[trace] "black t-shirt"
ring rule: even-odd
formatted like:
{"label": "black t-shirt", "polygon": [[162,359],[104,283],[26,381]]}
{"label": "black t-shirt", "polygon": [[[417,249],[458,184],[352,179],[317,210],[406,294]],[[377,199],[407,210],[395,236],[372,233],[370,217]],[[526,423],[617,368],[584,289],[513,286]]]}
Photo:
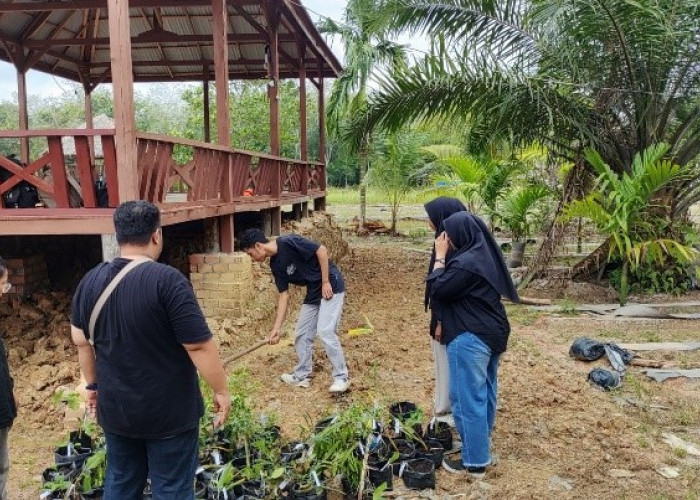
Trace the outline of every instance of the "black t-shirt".
{"label": "black t-shirt", "polygon": [[502,354],[506,349],[510,331],[510,327],[500,294],[482,277],[463,269],[448,265],[448,267],[435,270],[428,277],[431,299],[432,318],[441,322],[442,333],[441,340],[442,344],[448,344],[459,335],[468,331],[478,336],[491,350],[494,355]]}
{"label": "black t-shirt", "polygon": [[[320,304],[322,297],[322,279],[320,265],[316,253],[320,244],[297,235],[285,235],[276,239],[277,247],[277,254],[270,259],[270,265],[279,293],[286,292],[291,284],[307,287],[307,293],[304,300],[304,304]],[[329,279],[334,293],[340,293],[345,291],[345,285],[342,275],[336,266],[329,259]]]}
{"label": "black t-shirt", "polygon": [[6,428],[11,426],[16,415],[16,409],[13,394],[13,389],[14,383],[9,371],[8,359],[3,341],[0,338],[0,428]]}
{"label": "black t-shirt", "polygon": [[[177,269],[155,262],[147,262],[136,267],[121,281],[105,304],[97,320],[94,335],[98,388],[98,421],[105,431],[134,439],[158,439],[168,437],[197,427],[203,412],[203,400],[199,389],[196,369],[182,344],[204,342],[212,337],[188,280]],[[80,283],[73,298],[71,322],[88,336],[89,319],[97,299],[110,281],[130,260],[118,258],[111,262],[101,264],[87,273]]]}

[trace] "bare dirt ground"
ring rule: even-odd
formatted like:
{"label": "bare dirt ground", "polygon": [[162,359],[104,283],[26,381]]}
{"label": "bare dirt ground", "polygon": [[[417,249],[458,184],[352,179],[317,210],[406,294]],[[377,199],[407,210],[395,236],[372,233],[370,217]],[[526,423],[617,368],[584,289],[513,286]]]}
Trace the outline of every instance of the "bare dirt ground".
{"label": "bare dirt ground", "polygon": [[[700,385],[678,379],[659,384],[649,380],[633,367],[621,390],[605,393],[592,388],[585,379],[592,366],[568,358],[568,347],[574,338],[585,335],[603,340],[630,341],[692,340],[699,338],[696,321],[602,321],[587,317],[534,312],[524,306],[508,306],[513,331],[508,352],[504,355],[500,373],[500,407],[494,439],[494,449],[501,462],[489,470],[486,480],[477,484],[438,469],[436,497],[475,498],[697,498],[700,493],[700,459],[662,443],[661,432],[669,431],[696,444],[700,443]],[[291,389],[279,380],[279,374],[294,367],[293,324],[301,294],[295,293],[292,314],[286,325],[287,335],[278,346],[265,347],[244,358],[230,369],[247,368],[259,385],[254,401],[259,411],[276,413],[286,437],[298,436],[301,427],[357,399],[375,399],[388,403],[402,399],[416,402],[430,415],[433,389],[433,371],[426,325],[429,318],[422,308],[423,284],[427,255],[404,249],[412,243],[380,237],[351,241],[350,253],[340,264],[349,285],[341,336],[351,372],[352,391],[339,399],[329,396],[330,368],[319,345],[315,362],[316,374],[311,389]],[[62,411],[51,404],[51,395],[60,384],[75,384],[78,379],[77,359],[68,337],[67,296],[58,294],[21,310],[22,314],[0,308],[2,328],[20,401],[20,414],[10,434],[11,446],[10,499],[31,499],[38,497],[40,471],[51,464],[53,448],[64,436]],[[271,323],[275,297],[266,272],[259,270],[258,297],[247,319],[211,322],[225,355],[236,352],[260,338]],[[661,353],[649,355],[683,368],[700,368],[700,353]],[[368,336],[348,337],[348,329],[366,325],[369,319],[375,332]],[[681,474],[675,479],[666,479],[655,471],[664,466],[676,467]]]}

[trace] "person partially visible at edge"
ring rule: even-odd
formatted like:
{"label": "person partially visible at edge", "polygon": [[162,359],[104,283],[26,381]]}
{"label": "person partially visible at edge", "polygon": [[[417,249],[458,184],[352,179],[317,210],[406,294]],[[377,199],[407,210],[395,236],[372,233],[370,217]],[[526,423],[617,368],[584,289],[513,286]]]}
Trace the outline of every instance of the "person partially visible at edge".
{"label": "person partially visible at edge", "polygon": [[[105,433],[107,448],[107,466],[103,499],[108,500],[142,499],[146,481],[149,476],[154,499],[194,499],[194,478],[198,455],[199,422],[204,410],[203,399],[199,388],[197,370],[214,392],[215,425],[221,425],[228,417],[230,402],[226,376],[213,338],[188,280],[177,269],[154,261],[161,255],[163,240],[158,207],[145,201],[130,201],[119,205],[114,214],[114,224],[121,255],[113,261],[99,264],[83,277],[73,299],[71,317],[72,338],[77,347],[80,367],[87,383],[88,407],[96,416]],[[93,332],[88,331],[90,316],[99,297],[118,272],[135,259],[146,261],[130,271],[116,287],[99,315]]]}
{"label": "person partially visible at edge", "polygon": [[459,212],[444,220],[444,230],[435,241],[436,258],[432,272],[428,277],[432,309],[440,324],[440,339],[447,347],[450,377],[450,397],[455,424],[462,440],[461,457],[457,460],[445,458],[442,465],[450,472],[467,472],[477,478],[485,476],[486,467],[492,463],[491,438],[496,414],[499,358],[506,349],[510,331],[510,326],[501,299],[502,295],[517,303],[519,298],[497,244],[481,219],[467,212]]}
{"label": "person partially visible at edge", "polygon": [[338,333],[345,295],[345,285],[342,274],[329,258],[327,250],[325,246],[297,235],[285,235],[269,241],[261,230],[252,228],[243,232],[239,238],[239,247],[258,263],[270,258],[270,266],[279,294],[275,322],[268,341],[273,345],[279,341],[282,326],[288,309],[290,284],[306,287],[307,292],[297,320],[295,346],[298,358],[297,365],[292,374],[284,373],[280,378],[289,385],[308,388],[313,366],[312,358],[314,341],[318,332],[332,367],[333,382],[328,391],[334,393],[344,393],[349,387],[348,371]]}
{"label": "person partially visible at edge", "polygon": [[[0,336],[0,500],[7,500],[8,496],[6,487],[9,473],[9,442],[8,444],[9,432],[17,413],[15,396],[14,395],[14,381],[10,374],[6,351],[2,338]],[[12,286],[8,281],[9,275],[7,266],[0,256],[0,298],[4,294],[9,292]]]}
{"label": "person partially visible at edge", "polygon": [[[436,316],[431,312],[429,331],[431,336],[431,344],[434,357],[435,379],[434,410],[437,420],[446,422],[454,426],[449,395],[449,369],[446,348],[440,341],[439,334],[436,338],[436,331],[440,333]],[[429,218],[429,226],[435,233],[435,239],[444,231],[443,224],[444,220],[455,213],[468,211],[459,199],[448,197],[438,197],[423,205]],[[430,307],[429,285],[426,281],[424,305],[427,311]],[[428,270],[428,276],[432,272],[436,257],[435,249],[433,245]]]}

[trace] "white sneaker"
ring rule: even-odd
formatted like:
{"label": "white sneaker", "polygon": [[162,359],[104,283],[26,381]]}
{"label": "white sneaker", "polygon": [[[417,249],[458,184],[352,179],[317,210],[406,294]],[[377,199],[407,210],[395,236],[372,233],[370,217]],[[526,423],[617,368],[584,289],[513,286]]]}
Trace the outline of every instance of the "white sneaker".
{"label": "white sneaker", "polygon": [[350,380],[336,379],[330,387],[329,390],[332,393],[342,393],[346,392],[349,388],[350,384]]}
{"label": "white sneaker", "polygon": [[307,378],[302,380],[298,380],[294,375],[285,373],[281,375],[281,380],[286,383],[292,386],[306,388],[310,388],[310,380]]}
{"label": "white sneaker", "polygon": [[451,414],[443,414],[445,415],[440,415],[435,417],[435,420],[439,422],[443,422],[448,424],[451,428],[455,428],[456,426],[453,415]]}

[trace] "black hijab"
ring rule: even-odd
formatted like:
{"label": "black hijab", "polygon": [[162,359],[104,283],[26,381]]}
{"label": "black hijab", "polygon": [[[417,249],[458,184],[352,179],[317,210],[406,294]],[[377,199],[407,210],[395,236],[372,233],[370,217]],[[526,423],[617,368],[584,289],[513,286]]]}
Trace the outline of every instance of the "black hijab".
{"label": "black hijab", "polygon": [[449,256],[449,264],[476,274],[487,280],[498,293],[514,302],[519,302],[519,298],[505,263],[500,249],[484,222],[478,217],[467,212],[453,214],[442,223],[451,243],[458,249]]}
{"label": "black hijab", "polygon": [[[444,231],[443,224],[444,220],[455,213],[468,211],[461,201],[455,198],[440,196],[423,205],[428,215],[429,219],[436,228],[435,239]],[[433,244],[428,270],[428,274],[431,274],[435,261],[435,249]],[[427,311],[429,304],[429,294],[428,287],[426,287],[424,302]]]}

